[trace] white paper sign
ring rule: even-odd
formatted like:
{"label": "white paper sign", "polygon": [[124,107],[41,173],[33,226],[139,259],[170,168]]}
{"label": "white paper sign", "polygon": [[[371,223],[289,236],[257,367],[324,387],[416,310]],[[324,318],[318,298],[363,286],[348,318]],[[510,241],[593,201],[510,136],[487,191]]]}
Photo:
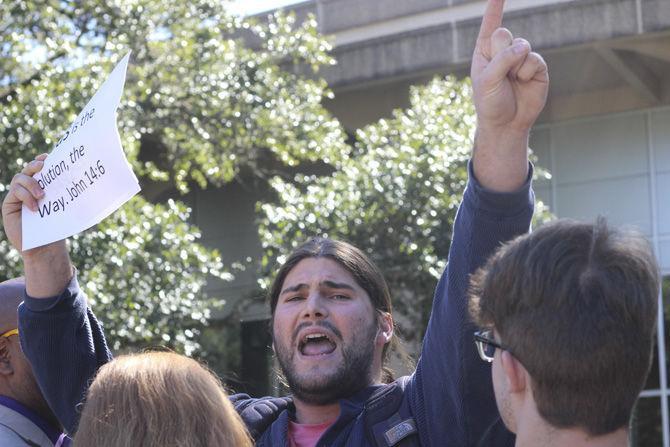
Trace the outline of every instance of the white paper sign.
{"label": "white paper sign", "polygon": [[116,123],[116,113],[123,90],[130,52],[117,65],[104,83],[66,131],[47,158],[42,170],[34,176],[45,193],[44,199],[39,200],[37,213],[24,206],[22,210],[23,240],[23,251],[66,238],[92,227],[109,215],[140,191],[138,181],[127,161],[121,145]]}

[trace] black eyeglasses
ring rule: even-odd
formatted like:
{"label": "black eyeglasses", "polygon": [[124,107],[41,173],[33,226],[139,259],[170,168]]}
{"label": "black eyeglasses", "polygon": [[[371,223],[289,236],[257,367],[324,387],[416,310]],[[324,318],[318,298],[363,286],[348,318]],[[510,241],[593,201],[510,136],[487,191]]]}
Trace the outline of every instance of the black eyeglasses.
{"label": "black eyeglasses", "polygon": [[478,331],[474,333],[475,344],[476,344],[479,354],[482,360],[488,362],[493,362],[495,351],[496,349],[507,350],[503,347],[494,340],[493,330],[485,330],[483,331]]}

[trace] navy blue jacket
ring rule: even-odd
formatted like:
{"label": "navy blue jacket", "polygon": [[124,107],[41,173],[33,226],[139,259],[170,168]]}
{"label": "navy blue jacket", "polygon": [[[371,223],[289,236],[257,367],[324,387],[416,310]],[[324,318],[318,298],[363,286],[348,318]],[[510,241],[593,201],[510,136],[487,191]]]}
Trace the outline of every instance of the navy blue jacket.
{"label": "navy blue jacket", "polygon": [[[530,180],[516,193],[496,193],[483,189],[477,182],[470,169],[470,180],[456,218],[447,267],[437,286],[431,315],[416,370],[411,376],[402,378],[395,384],[401,388],[400,414],[413,419],[421,446],[468,446],[489,445],[512,446],[515,440],[501,425],[493,394],[489,365],[479,358],[473,339],[474,326],[468,316],[466,294],[470,276],[501,243],[529,230],[534,201]],[[39,384],[48,402],[67,431],[71,433],[76,429],[79,416],[77,405],[83,400],[89,383],[99,367],[112,359],[101,329],[74,277],[67,289],[58,297],[39,299],[27,297],[19,309],[19,325],[22,346],[32,365]],[[294,409],[289,399],[268,398],[251,400],[247,395],[233,395],[231,399],[247,424],[257,436],[257,446],[288,446],[287,435],[288,422]],[[370,446],[377,445],[365,422],[370,397],[387,385],[376,385],[362,390],[350,398],[342,400],[340,417],[322,436],[318,446]]]}

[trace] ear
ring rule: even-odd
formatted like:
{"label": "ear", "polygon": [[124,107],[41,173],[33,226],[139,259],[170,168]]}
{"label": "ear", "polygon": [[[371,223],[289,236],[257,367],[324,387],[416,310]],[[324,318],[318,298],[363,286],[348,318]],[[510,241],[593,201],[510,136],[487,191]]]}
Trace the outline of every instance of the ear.
{"label": "ear", "polygon": [[377,342],[383,346],[391,341],[393,335],[394,327],[393,322],[393,318],[391,314],[387,312],[378,312],[378,329],[376,342]]}
{"label": "ear", "polygon": [[11,361],[11,355],[9,343],[8,339],[4,337],[0,337],[0,375],[10,375],[14,373]]}
{"label": "ear", "polygon": [[529,383],[527,370],[525,368],[512,354],[507,351],[501,350],[501,365],[505,375],[508,385],[509,393],[521,393],[525,392]]}

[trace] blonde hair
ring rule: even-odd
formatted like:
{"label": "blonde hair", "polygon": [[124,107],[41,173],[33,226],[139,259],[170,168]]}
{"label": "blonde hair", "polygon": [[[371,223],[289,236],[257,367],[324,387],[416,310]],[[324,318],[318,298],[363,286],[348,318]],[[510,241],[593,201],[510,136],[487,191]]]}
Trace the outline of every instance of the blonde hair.
{"label": "blonde hair", "polygon": [[140,354],[120,356],[101,368],[89,389],[74,442],[75,447],[164,447],[168,446],[191,447],[252,446],[252,441],[244,425],[229,400],[220,381],[213,373],[193,359],[170,352],[149,352]]}

